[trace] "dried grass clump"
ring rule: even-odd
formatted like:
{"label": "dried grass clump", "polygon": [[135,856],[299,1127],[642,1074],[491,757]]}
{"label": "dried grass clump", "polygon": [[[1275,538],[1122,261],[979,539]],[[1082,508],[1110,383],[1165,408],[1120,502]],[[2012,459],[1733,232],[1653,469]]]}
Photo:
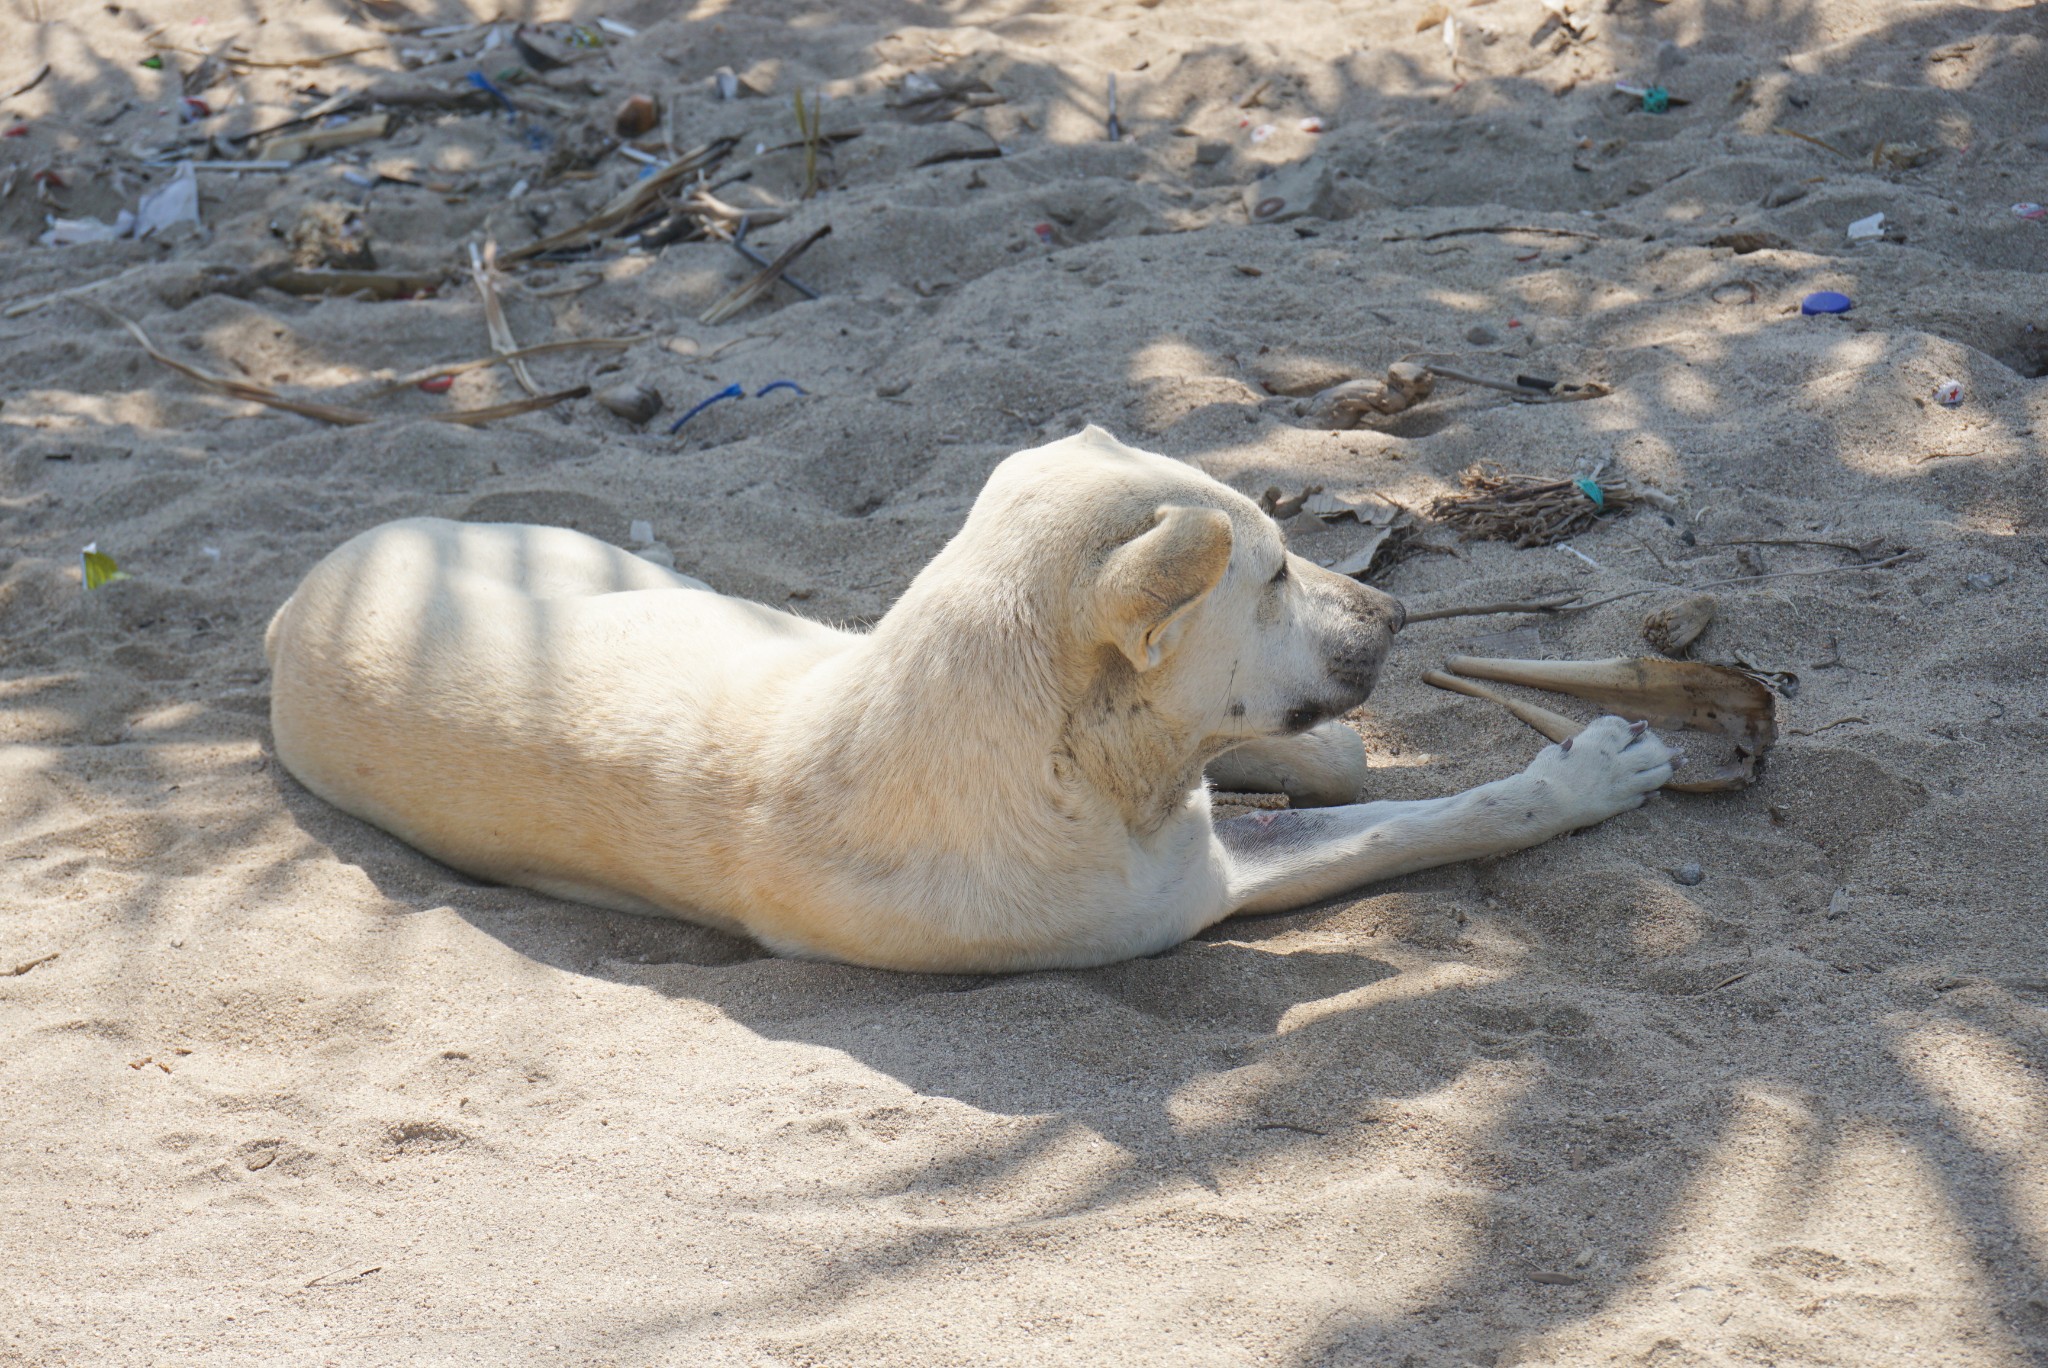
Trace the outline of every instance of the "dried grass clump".
{"label": "dried grass clump", "polygon": [[1602,518],[1621,513],[1649,497],[1623,480],[1586,480],[1600,493],[1597,500],[1577,478],[1550,479],[1507,471],[1495,463],[1484,462],[1471,467],[1460,476],[1461,492],[1440,496],[1432,505],[1430,514],[1468,539],[1501,540],[1522,548],[1545,546],[1578,534]]}

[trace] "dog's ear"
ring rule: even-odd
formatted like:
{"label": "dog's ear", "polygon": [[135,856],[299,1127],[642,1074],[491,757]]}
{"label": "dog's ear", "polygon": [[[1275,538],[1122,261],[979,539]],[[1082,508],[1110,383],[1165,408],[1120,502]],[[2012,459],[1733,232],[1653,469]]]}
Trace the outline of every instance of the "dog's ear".
{"label": "dog's ear", "polygon": [[1172,628],[1218,584],[1228,566],[1232,548],[1230,517],[1218,509],[1167,505],[1157,510],[1152,527],[1111,552],[1098,581],[1096,596],[1100,621],[1107,637],[1141,672],[1158,666],[1165,653]]}

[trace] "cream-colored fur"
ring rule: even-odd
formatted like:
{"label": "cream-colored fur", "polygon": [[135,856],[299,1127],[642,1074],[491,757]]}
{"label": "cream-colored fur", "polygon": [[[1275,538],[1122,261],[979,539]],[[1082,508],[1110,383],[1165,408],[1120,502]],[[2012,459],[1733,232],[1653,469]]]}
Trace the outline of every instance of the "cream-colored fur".
{"label": "cream-colored fur", "polygon": [[[358,535],[316,566],[270,624],[275,742],[284,765],[315,793],[462,871],[602,906],[688,918],[753,936],[775,951],[908,970],[1006,970],[1099,964],[1167,948],[1236,911],[1292,908],[1392,874],[1520,848],[1635,806],[1670,776],[1670,755],[1657,739],[1610,717],[1509,779],[1442,800],[1355,804],[1363,745],[1336,719],[1366,697],[1402,613],[1393,599],[1285,553],[1278,527],[1249,500],[1180,462],[1130,449],[1092,428],[1001,463],[957,535],[870,633],[848,632],[728,596],[565,529],[408,519]],[[1203,766],[1226,780],[1344,804],[1212,821]]]}

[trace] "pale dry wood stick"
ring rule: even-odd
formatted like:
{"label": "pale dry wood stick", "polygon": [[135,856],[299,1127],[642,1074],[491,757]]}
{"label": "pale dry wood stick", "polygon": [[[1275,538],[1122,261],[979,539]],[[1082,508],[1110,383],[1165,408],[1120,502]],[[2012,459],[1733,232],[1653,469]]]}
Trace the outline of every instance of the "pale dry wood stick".
{"label": "pale dry wood stick", "polygon": [[740,312],[771,288],[783,274],[805,251],[832,231],[831,224],[825,224],[786,249],[753,277],[707,309],[700,317],[700,322],[713,325],[723,322]]}
{"label": "pale dry wood stick", "polygon": [[1406,623],[1412,625],[1418,623],[1459,617],[1514,613],[1541,612],[1553,612],[1571,604],[1583,596],[1576,592],[1538,600],[1506,602],[1464,607],[1453,607],[1424,610],[1407,614]]}
{"label": "pale dry wood stick", "polygon": [[1425,610],[1408,614],[1406,621],[1409,625],[1448,618],[1510,613],[1553,612],[1581,612],[1611,603],[1658,592],[1677,591],[1691,592],[1790,577],[1809,577],[1888,568],[1918,557],[1918,550],[1907,550],[1884,559],[1852,565],[1786,571],[1714,581],[1693,585],[1660,585],[1621,593],[1581,603],[1576,594],[1541,600]]}
{"label": "pale dry wood stick", "polygon": [[421,368],[391,381],[362,397],[365,402],[388,397],[429,379],[466,373],[531,357],[581,350],[624,350],[643,341],[651,340],[654,333],[631,336],[564,340],[530,346],[509,354],[500,354],[443,365]]}
{"label": "pale dry wood stick", "polygon": [[482,252],[473,241],[469,246],[473,279],[482,297],[486,325],[493,350],[506,359],[506,363],[518,384],[530,395],[539,395],[539,387],[517,354],[520,350],[507,322],[494,282],[496,254],[495,242],[488,243]]}
{"label": "pale dry wood stick", "polygon": [[[388,415],[334,405],[289,399],[262,385],[213,374],[170,357],[158,349],[139,326],[97,301],[82,296],[79,300],[99,310],[129,331],[153,360],[220,394],[343,426],[371,425]],[[475,425],[550,407],[559,402],[589,395],[590,386],[584,384],[571,389],[480,409],[446,411],[416,416],[425,421]]]}
{"label": "pale dry wood stick", "polygon": [[1495,703],[1555,742],[1562,742],[1576,735],[1584,729],[1584,724],[1548,709],[1516,699],[1473,681],[1430,669],[1419,676],[1424,682],[1439,688]]}

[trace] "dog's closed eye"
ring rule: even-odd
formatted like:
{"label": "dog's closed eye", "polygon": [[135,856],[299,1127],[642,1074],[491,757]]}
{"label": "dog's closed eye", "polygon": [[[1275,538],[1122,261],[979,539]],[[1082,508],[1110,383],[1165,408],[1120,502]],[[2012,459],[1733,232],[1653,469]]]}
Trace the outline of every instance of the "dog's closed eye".
{"label": "dog's closed eye", "polygon": [[1269,582],[1271,584],[1279,584],[1287,580],[1289,573],[1288,563],[1284,558]]}

